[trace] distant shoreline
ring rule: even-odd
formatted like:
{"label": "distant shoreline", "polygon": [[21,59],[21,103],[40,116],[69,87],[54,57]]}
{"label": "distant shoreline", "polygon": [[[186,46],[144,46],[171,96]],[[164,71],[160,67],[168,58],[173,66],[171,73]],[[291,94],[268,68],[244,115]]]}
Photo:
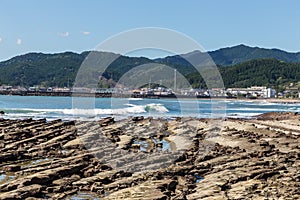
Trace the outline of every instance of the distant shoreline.
{"label": "distant shoreline", "polygon": [[[289,104],[300,103],[300,99],[289,99],[283,98],[285,99],[281,98],[271,98],[267,99],[249,99],[249,101],[254,101],[254,102],[256,101],[261,102],[276,103],[284,103]],[[242,99],[236,99],[239,100],[244,100]]]}
{"label": "distant shoreline", "polygon": [[175,99],[173,98],[186,99],[219,100],[241,101],[260,102],[276,103],[280,103],[291,104],[300,103],[300,99],[275,98],[260,98],[254,99],[248,98],[226,97],[217,97],[219,96],[214,97],[198,96],[177,95],[173,94],[169,95],[138,95],[134,94],[112,93],[89,93],[67,92],[39,92],[17,91],[18,92],[11,91],[2,91],[1,90],[0,95],[17,96],[42,96],[65,97],[85,97],[108,98],[134,98],[157,99]]}

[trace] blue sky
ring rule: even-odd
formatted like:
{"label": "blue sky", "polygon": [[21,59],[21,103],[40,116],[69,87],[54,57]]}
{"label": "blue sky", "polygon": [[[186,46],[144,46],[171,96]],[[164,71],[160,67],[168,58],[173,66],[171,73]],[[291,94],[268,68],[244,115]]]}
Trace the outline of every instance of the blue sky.
{"label": "blue sky", "polygon": [[0,0],[0,61],[29,52],[41,52],[48,53],[68,51],[80,52],[93,49],[98,44],[109,37],[129,29],[145,27],[159,27],[173,29],[191,37],[199,43],[207,50],[215,50],[223,47],[243,44],[268,48],[278,48],[292,52],[300,51],[300,1],[294,0],[253,0],[249,1],[235,0],[191,0],[187,1],[163,0],[89,0]]}

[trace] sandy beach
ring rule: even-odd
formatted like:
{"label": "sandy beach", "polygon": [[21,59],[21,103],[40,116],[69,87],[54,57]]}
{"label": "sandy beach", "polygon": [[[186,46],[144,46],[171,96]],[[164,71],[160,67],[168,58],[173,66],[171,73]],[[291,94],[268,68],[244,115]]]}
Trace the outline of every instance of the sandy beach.
{"label": "sandy beach", "polygon": [[[231,101],[236,101],[257,102],[263,102],[274,103],[291,104],[298,104],[300,103],[300,99],[292,98],[291,99],[287,98],[260,98],[256,99],[242,98],[218,98],[218,100]],[[213,98],[207,98],[207,100],[213,100]]]}
{"label": "sandy beach", "polygon": [[270,103],[280,103],[293,104],[300,103],[300,99],[294,99],[296,98],[291,99],[285,98],[270,98],[268,99],[254,99],[253,101],[269,102]]}
{"label": "sandy beach", "polygon": [[23,120],[0,119],[0,199],[98,199],[203,199],[300,199],[300,175],[300,130],[299,126],[300,116],[295,113],[268,113],[252,119],[199,119],[191,118],[157,119],[138,117],[134,117],[118,121],[111,118],[104,119],[99,122],[65,122],[61,120],[52,121],[27,119]]}

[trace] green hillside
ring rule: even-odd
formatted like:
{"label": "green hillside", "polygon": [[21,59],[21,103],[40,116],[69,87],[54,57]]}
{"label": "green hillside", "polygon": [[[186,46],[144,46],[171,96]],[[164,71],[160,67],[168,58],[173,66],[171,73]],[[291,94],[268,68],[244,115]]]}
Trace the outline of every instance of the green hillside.
{"label": "green hillside", "polygon": [[[272,87],[278,89],[292,82],[294,83],[300,81],[300,63],[288,63],[274,59],[257,59],[249,61],[243,63],[231,66],[223,67],[219,67],[219,69],[223,79],[225,87],[248,87],[257,85],[258,86],[265,86]],[[204,87],[205,84],[202,78],[196,73],[192,73],[188,75],[188,78],[194,87]]]}
{"label": "green hillside", "polygon": [[181,57],[187,58],[191,59],[194,57],[200,57],[205,55],[203,54],[208,54],[211,58],[217,65],[228,66],[237,64],[241,63],[255,59],[264,58],[275,59],[287,62],[293,63],[300,62],[300,53],[291,53],[287,52],[277,49],[268,49],[256,47],[251,47],[244,45],[236,45],[238,46],[224,48],[214,51],[210,51],[206,53],[205,52],[195,51],[182,55],[182,57],[176,55],[174,56],[169,56],[162,58],[157,59],[158,62],[169,63],[180,65],[188,65],[188,62]]}
{"label": "green hillside", "polygon": [[[219,67],[221,73],[224,81],[225,87],[247,87],[255,85],[262,85],[277,88],[282,87],[292,82],[300,82],[300,66],[299,53],[290,53],[274,49],[265,49],[249,47],[240,44],[239,46],[222,49],[209,53]],[[79,69],[82,63],[91,52],[84,52],[80,54],[68,52],[51,54],[35,53],[31,53],[15,57],[6,61],[0,62],[0,85],[24,86],[27,87],[36,85],[48,87],[62,87],[71,86],[74,82]],[[205,87],[205,84],[199,74],[195,73],[195,69],[185,60],[179,56],[170,56],[163,58],[153,60],[143,57],[128,57],[106,52],[92,52],[94,59],[99,59],[92,63],[96,65],[103,63],[103,59],[110,58],[118,58],[108,66],[105,72],[98,70],[97,66],[93,66],[86,71],[91,74],[91,79],[98,80],[101,75],[103,77],[99,87],[108,87],[112,86],[127,72],[137,66],[150,63],[164,64],[176,69],[187,78],[194,87]],[[205,54],[200,52],[192,52],[182,56],[186,58],[198,56],[205,56]]]}
{"label": "green hillside", "polygon": [[16,85],[31,86],[35,85],[52,86],[67,86],[68,80],[74,80],[76,74],[81,62],[83,61],[84,57],[82,54],[78,54],[69,52],[64,52],[66,53],[52,54],[32,53],[20,56],[15,57],[7,61],[0,63],[0,84],[6,84],[16,86]]}
{"label": "green hillside", "polygon": [[[15,57],[7,61],[0,62],[0,85],[24,86],[28,87],[29,86],[39,85],[48,87],[53,86],[64,87],[71,86],[75,80],[78,71],[83,61],[90,52],[84,52],[80,54],[69,52],[53,54],[31,53]],[[118,57],[114,62],[110,64],[106,71],[103,73],[100,71],[89,71],[94,74],[92,76],[98,78],[101,74],[108,80],[112,78],[117,80],[126,72],[136,66],[152,62],[150,59],[144,58],[132,58],[124,56],[120,56],[112,53],[102,52],[94,52],[98,54],[92,57],[107,57],[111,56]],[[93,67],[92,70],[96,69],[98,67]]]}
{"label": "green hillside", "polygon": [[277,49],[268,49],[256,47],[250,47],[243,45],[239,45],[233,47],[223,48],[216,51],[209,52],[210,55],[216,64],[221,65],[232,65],[241,63],[255,59],[264,58],[276,59],[279,60],[293,63],[300,62],[300,53],[291,53],[287,52]]}

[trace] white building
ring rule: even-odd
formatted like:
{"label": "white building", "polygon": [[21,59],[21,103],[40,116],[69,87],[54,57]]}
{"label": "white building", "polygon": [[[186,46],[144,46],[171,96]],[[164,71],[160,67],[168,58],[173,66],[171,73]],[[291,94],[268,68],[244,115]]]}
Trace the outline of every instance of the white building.
{"label": "white building", "polygon": [[267,88],[265,91],[265,98],[275,98],[276,94],[276,90],[271,88]]}
{"label": "white building", "polygon": [[226,91],[234,96],[243,95],[250,97],[252,96],[253,97],[270,98],[274,98],[276,94],[276,90],[275,90],[271,88],[264,87],[252,86],[253,87],[243,88],[228,88]]}

